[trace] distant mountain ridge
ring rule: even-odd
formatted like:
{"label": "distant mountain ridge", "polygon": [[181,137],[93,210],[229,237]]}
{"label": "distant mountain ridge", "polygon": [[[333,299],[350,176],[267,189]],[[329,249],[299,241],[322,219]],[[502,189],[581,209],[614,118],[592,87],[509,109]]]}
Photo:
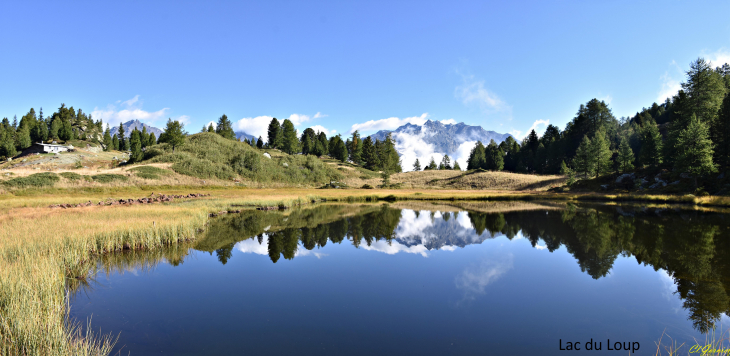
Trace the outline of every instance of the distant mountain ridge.
{"label": "distant mountain ridge", "polygon": [[241,141],[243,141],[243,139],[246,139],[250,141],[252,138],[257,141],[258,139],[258,137],[256,137],[245,132],[241,131],[237,131],[236,133],[235,131],[236,138]]}
{"label": "distant mountain ridge", "polygon": [[486,145],[493,139],[497,144],[507,139],[512,134],[501,134],[494,131],[488,131],[480,126],[476,126],[468,125],[462,122],[455,124],[445,124],[439,121],[428,120],[422,125],[408,124],[401,126],[394,130],[381,130],[374,134],[370,135],[371,139],[384,140],[391,131],[398,147],[398,143],[407,137],[399,137],[400,135],[415,136],[419,136],[426,144],[430,144],[434,146],[434,151],[451,155],[455,153],[457,149],[462,143],[472,141],[480,141]]}
{"label": "distant mountain ridge", "polygon": [[[148,134],[153,132],[158,139],[161,133],[162,134],[163,130],[159,129],[160,128],[153,127],[143,123],[138,120],[131,120],[127,122],[122,124],[124,128],[124,137],[130,137],[131,133],[135,128],[142,132],[143,127],[146,128]],[[119,132],[119,126],[117,125],[110,128],[110,134],[113,136]]]}

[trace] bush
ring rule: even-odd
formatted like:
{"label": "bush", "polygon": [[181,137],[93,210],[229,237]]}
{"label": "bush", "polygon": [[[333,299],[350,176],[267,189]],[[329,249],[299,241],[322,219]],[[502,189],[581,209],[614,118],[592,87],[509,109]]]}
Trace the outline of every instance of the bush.
{"label": "bush", "polygon": [[169,175],[171,172],[168,170],[156,167],[150,166],[142,166],[136,167],[129,169],[129,171],[134,172],[136,176],[145,179],[159,179],[163,176]]}
{"label": "bush", "polygon": [[189,158],[180,162],[174,163],[171,167],[174,171],[180,174],[201,178],[215,178],[229,180],[234,178],[235,174],[231,168],[227,165],[213,164],[207,160],[194,158]]}
{"label": "bush", "polygon": [[372,187],[372,186],[368,184],[364,184],[361,188],[362,189],[374,189],[374,187]]}
{"label": "bush", "polygon": [[77,181],[82,179],[82,175],[72,172],[63,172],[59,174],[59,175],[64,178],[71,181]]}
{"label": "bush", "polygon": [[109,183],[117,181],[125,182],[128,181],[128,177],[123,175],[117,174],[97,174],[99,175],[94,175],[90,177],[96,182],[101,183]]}
{"label": "bush", "polygon": [[1,183],[10,188],[18,188],[39,187],[52,186],[60,180],[59,176],[54,173],[46,172],[48,173],[38,173],[30,175],[26,177],[20,177],[11,179]]}
{"label": "bush", "polygon": [[143,160],[148,160],[165,154],[164,150],[158,147],[151,147],[146,149],[144,153]]}

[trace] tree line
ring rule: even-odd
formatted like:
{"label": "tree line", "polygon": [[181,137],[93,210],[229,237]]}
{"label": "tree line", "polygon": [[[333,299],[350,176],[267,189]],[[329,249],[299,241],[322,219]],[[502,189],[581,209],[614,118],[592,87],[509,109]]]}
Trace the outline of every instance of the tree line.
{"label": "tree line", "polygon": [[701,57],[691,63],[681,90],[674,96],[661,104],[656,103],[633,116],[619,119],[614,116],[606,102],[594,99],[579,107],[578,112],[562,131],[556,125],[549,125],[539,138],[534,129],[519,143],[511,137],[498,144],[492,140],[487,146],[478,141],[469,156],[467,169],[503,170],[514,172],[549,174],[571,174],[576,173],[585,177],[596,177],[609,173],[623,173],[638,167],[668,168],[681,173],[689,173],[695,177],[730,168],[730,64],[714,68]]}

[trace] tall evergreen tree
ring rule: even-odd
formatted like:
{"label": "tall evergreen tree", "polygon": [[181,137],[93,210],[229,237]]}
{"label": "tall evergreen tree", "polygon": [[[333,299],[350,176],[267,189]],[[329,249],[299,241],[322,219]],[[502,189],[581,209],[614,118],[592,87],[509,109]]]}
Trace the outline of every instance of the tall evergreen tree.
{"label": "tall evergreen tree", "polygon": [[112,138],[112,144],[113,150],[119,151],[119,144],[118,135],[116,134],[114,134]]}
{"label": "tall evergreen tree", "polygon": [[61,119],[57,117],[56,117],[52,119],[52,120],[50,128],[49,137],[53,139],[53,140],[57,140],[60,139],[59,134],[60,129],[61,131],[62,122],[61,124]]}
{"label": "tall evergreen tree", "polygon": [[460,165],[459,165],[458,161],[455,160],[454,163],[453,170],[456,170],[461,171]]}
{"label": "tall evergreen tree", "polygon": [[331,150],[331,153],[335,159],[337,159],[343,162],[346,162],[348,158],[348,153],[347,148],[344,142],[339,135],[333,137],[334,141],[334,150]]}
{"label": "tall evergreen tree", "polygon": [[726,91],[722,76],[711,68],[710,63],[703,58],[699,58],[690,64],[690,69],[686,72],[687,76],[687,81],[682,83],[682,87],[687,94],[689,102],[689,109],[688,116],[692,114],[696,115],[699,120],[709,125],[713,122],[716,118]]}
{"label": "tall evergreen tree", "polygon": [[352,135],[352,139],[350,142],[350,160],[357,164],[362,164],[362,160],[363,146],[361,138],[358,130],[355,130]]}
{"label": "tall evergreen tree", "polygon": [[444,155],[444,156],[438,167],[439,170],[450,170],[452,169],[450,157],[448,155]]}
{"label": "tall evergreen tree", "polygon": [[268,144],[270,148],[280,148],[281,142],[281,126],[279,122],[276,118],[273,118],[270,123],[268,129]]}
{"label": "tall evergreen tree", "polygon": [[130,135],[130,152],[131,150],[130,158],[130,162],[138,162],[142,160],[143,156],[142,148],[141,135],[140,131],[135,128]]}
{"label": "tall evergreen tree", "polygon": [[214,127],[212,122],[208,125],[207,132],[211,133],[215,133],[216,131]]}
{"label": "tall evergreen tree", "polygon": [[421,171],[421,169],[422,169],[418,158],[416,158],[416,159],[413,166],[413,171]]}
{"label": "tall evergreen tree", "polygon": [[[712,128],[712,136],[715,146],[715,162],[726,172],[730,167],[730,94],[727,94],[724,99],[717,119]],[[730,71],[730,65],[725,64],[728,66],[728,71]],[[726,76],[730,78],[730,74],[729,72]]]}
{"label": "tall evergreen tree", "polygon": [[429,170],[434,170],[438,169],[438,167],[433,157],[431,157],[431,159],[429,163],[424,169],[424,171]]}
{"label": "tall evergreen tree", "polygon": [[653,119],[649,119],[644,124],[641,134],[641,146],[640,157],[642,164],[645,164],[655,166],[659,166],[663,160],[662,155],[663,151],[662,144],[662,138],[657,126]]}
{"label": "tall evergreen tree", "polygon": [[216,127],[216,133],[224,138],[232,140],[236,140],[236,135],[232,128],[232,123],[224,113],[218,120]]}
{"label": "tall evergreen tree", "polygon": [[264,145],[263,141],[261,136],[260,135],[256,144],[257,148],[262,149]]}
{"label": "tall evergreen tree", "polygon": [[471,170],[478,169],[486,167],[486,154],[484,145],[479,140],[475,146],[470,153],[470,155],[467,161],[467,170]]}
{"label": "tall evergreen tree", "polygon": [[593,164],[592,154],[591,150],[592,144],[590,140],[586,134],[578,147],[573,162],[574,167],[578,172],[583,173],[584,177],[587,177],[589,173],[593,171]]}
{"label": "tall evergreen tree", "polygon": [[504,155],[502,151],[499,147],[494,140],[490,140],[490,144],[486,147],[485,152],[485,169],[497,171],[503,170],[504,166]]}
{"label": "tall evergreen tree", "polygon": [[28,126],[21,126],[17,132],[16,133],[17,142],[17,147],[18,149],[23,150],[31,146],[32,143]]}
{"label": "tall evergreen tree", "polygon": [[125,137],[125,132],[124,128],[123,123],[120,123],[120,125],[117,134],[119,142],[119,150],[122,151],[128,151],[129,149],[128,145],[128,141]]}
{"label": "tall evergreen tree", "polygon": [[293,124],[289,119],[285,119],[282,125],[281,133],[282,141],[281,150],[289,154],[293,154],[299,152],[299,142],[296,131]]}
{"label": "tall evergreen tree", "polygon": [[361,158],[365,167],[366,168],[372,170],[376,170],[379,165],[378,157],[372,140],[370,136],[367,136],[362,143],[362,154]]}
{"label": "tall evergreen tree", "polygon": [[155,136],[154,132],[152,132],[149,134],[148,141],[148,145],[151,146],[157,144],[157,138]]}
{"label": "tall evergreen tree", "polygon": [[112,139],[109,128],[107,128],[104,133],[103,140],[104,147],[104,151],[110,151],[114,149]]}
{"label": "tall evergreen tree", "polygon": [[692,114],[688,127],[680,133],[676,145],[676,149],[678,155],[675,166],[678,171],[683,172],[690,173],[694,178],[695,187],[697,187],[697,177],[718,171],[712,160],[713,154],[713,144],[709,137],[709,131],[707,125],[699,120],[696,115]]}
{"label": "tall evergreen tree", "polygon": [[620,143],[618,156],[617,161],[618,159],[619,168],[622,173],[624,173],[634,168],[633,161],[634,163],[634,154],[626,139],[624,137]]}
{"label": "tall evergreen tree", "polygon": [[324,155],[329,155],[329,145],[327,137],[325,133],[323,132],[319,132],[318,137],[318,139],[322,145],[323,150],[322,153]]}
{"label": "tall evergreen tree", "polygon": [[596,177],[611,170],[611,161],[612,153],[609,147],[609,144],[603,131],[599,129],[591,142],[591,146],[590,150],[592,163],[593,173],[595,177]]}
{"label": "tall evergreen tree", "polygon": [[159,139],[159,143],[167,143],[171,145],[174,153],[176,148],[185,144],[187,133],[184,129],[184,124],[178,121],[173,121],[169,117],[165,128]]}

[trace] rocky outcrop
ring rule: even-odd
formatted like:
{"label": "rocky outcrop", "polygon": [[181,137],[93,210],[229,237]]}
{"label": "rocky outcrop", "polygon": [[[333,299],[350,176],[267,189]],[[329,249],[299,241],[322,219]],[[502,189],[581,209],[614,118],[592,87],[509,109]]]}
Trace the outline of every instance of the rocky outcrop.
{"label": "rocky outcrop", "polygon": [[131,205],[170,202],[176,199],[183,199],[200,198],[210,196],[210,194],[205,194],[193,193],[185,195],[169,195],[161,194],[155,195],[153,192],[150,197],[135,199],[121,199],[117,200],[113,199],[109,199],[105,201],[100,201],[96,203],[89,201],[85,203],[73,204],[60,204],[50,205],[49,208],[64,208],[62,209],[95,206],[129,205]]}

